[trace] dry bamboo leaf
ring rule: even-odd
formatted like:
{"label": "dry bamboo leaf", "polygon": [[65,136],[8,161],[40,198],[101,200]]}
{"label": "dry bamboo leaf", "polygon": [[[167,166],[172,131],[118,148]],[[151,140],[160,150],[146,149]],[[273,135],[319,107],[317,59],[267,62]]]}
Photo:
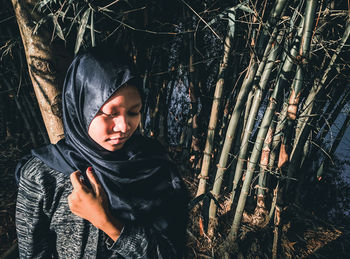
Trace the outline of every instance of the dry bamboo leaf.
{"label": "dry bamboo leaf", "polygon": [[81,19],[81,21],[79,29],[77,36],[74,53],[77,54],[80,48],[83,38],[85,32],[89,17],[90,13],[90,8],[88,8],[84,13]]}
{"label": "dry bamboo leaf", "polygon": [[55,15],[52,16],[52,17],[56,32],[57,36],[63,40],[64,42],[65,40],[64,36],[63,31],[58,21],[58,17]]}
{"label": "dry bamboo leaf", "polygon": [[94,23],[94,12],[92,9],[91,14],[90,27],[91,37],[91,41],[92,47],[95,47],[95,38]]}

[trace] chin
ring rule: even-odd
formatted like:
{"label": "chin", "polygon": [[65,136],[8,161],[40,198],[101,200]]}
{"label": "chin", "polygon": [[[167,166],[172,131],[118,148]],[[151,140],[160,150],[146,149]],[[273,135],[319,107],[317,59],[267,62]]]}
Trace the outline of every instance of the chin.
{"label": "chin", "polygon": [[110,146],[110,145],[107,147],[103,147],[109,151],[113,152],[119,150],[123,148],[124,144],[123,142],[122,144]]}

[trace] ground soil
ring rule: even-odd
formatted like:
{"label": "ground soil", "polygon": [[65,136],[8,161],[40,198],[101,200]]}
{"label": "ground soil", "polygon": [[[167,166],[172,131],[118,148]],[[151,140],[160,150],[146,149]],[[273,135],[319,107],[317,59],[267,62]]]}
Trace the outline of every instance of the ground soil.
{"label": "ground soil", "polygon": [[[279,235],[278,258],[348,258],[350,251],[350,232],[348,226],[333,225],[302,208],[291,205],[283,211],[283,222],[279,229]],[[10,138],[0,143],[0,259],[16,258],[16,249],[15,214],[15,204],[17,188],[14,175],[14,170],[18,160],[33,147],[27,141]],[[224,202],[220,211],[219,226],[215,235],[211,238],[207,236],[202,226],[203,220],[202,203],[198,203],[191,209],[189,226],[188,231],[187,258],[220,258],[221,256],[218,252],[227,236],[233,216],[231,212],[225,208]],[[231,248],[231,258],[272,258],[272,246],[274,234],[274,227],[272,223],[267,224],[263,227],[253,226],[246,222],[242,226],[238,241]],[[197,186],[197,180],[188,170],[185,174],[185,182],[193,195]],[[10,256],[4,256],[9,250],[13,251]]]}

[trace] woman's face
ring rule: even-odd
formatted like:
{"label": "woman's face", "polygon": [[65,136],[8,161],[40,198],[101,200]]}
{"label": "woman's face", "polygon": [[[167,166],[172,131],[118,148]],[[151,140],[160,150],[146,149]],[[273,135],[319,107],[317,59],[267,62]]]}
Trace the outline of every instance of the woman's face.
{"label": "woman's face", "polygon": [[88,132],[90,137],[101,146],[107,150],[114,151],[121,149],[124,145],[126,141],[130,138],[137,128],[140,121],[141,115],[140,111],[142,106],[140,95],[135,86],[129,85],[120,88],[107,100],[93,119],[90,124]]}

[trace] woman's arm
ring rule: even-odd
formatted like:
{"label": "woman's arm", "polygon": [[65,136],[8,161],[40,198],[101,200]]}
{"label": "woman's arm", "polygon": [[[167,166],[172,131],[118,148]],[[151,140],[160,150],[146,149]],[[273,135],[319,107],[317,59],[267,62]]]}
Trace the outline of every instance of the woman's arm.
{"label": "woman's arm", "polygon": [[[97,178],[89,167],[86,173],[93,189],[89,189],[80,179],[81,174],[77,171],[71,174],[71,180],[73,187],[73,191],[68,198],[68,203],[72,213],[87,220],[108,235],[107,248],[113,251],[114,254],[118,254],[126,258],[164,258],[168,259],[173,258],[181,258],[179,244],[174,242],[178,237],[172,237],[156,230],[156,226],[151,225],[147,226],[134,224],[132,225],[124,225],[109,212],[107,197]],[[177,226],[175,222],[171,227],[176,228],[169,232],[178,232],[183,239],[185,234],[181,232],[185,222],[181,221],[180,216],[180,225]],[[169,204],[169,208],[164,209],[171,209],[173,204]]]}
{"label": "woman's arm", "polygon": [[39,171],[42,168],[39,161],[35,159],[30,159],[22,170],[19,185],[16,208],[16,228],[17,232],[20,258],[51,258],[53,248],[50,242],[53,238],[49,238],[49,227],[50,217],[47,204],[47,198],[49,194],[45,190],[43,183],[43,173]]}
{"label": "woman's arm", "polygon": [[170,240],[168,236],[165,236],[159,232],[155,230],[154,226],[137,225],[125,225],[119,237],[114,243],[112,239],[107,240],[106,243],[108,249],[113,251],[113,253],[123,256],[123,258],[141,258],[158,259],[162,258],[167,259],[182,259],[182,249],[177,249],[176,245],[174,244],[174,240]]}
{"label": "woman's arm", "polygon": [[118,220],[111,215],[109,209],[108,204],[108,200],[105,192],[92,171],[92,167],[89,167],[86,172],[89,182],[91,183],[92,189],[90,189],[82,182],[81,177],[81,173],[78,171],[73,172],[70,176],[71,182],[73,187],[73,191],[68,197],[68,201],[69,207],[73,214],[74,214],[89,221],[92,224],[107,234],[113,241],[117,240],[123,228],[123,224]]}

